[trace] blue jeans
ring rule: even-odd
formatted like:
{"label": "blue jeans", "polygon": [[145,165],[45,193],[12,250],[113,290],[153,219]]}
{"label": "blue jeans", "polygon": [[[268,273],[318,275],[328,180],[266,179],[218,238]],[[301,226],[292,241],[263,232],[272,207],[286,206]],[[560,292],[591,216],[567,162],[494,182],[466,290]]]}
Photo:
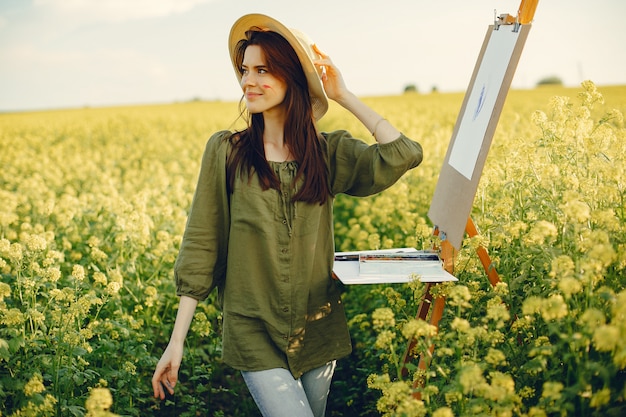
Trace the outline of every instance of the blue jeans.
{"label": "blue jeans", "polygon": [[327,399],[336,362],[332,362],[303,374],[302,378],[295,380],[289,370],[280,368],[261,371],[242,371],[242,375],[255,402],[264,417],[324,417]]}

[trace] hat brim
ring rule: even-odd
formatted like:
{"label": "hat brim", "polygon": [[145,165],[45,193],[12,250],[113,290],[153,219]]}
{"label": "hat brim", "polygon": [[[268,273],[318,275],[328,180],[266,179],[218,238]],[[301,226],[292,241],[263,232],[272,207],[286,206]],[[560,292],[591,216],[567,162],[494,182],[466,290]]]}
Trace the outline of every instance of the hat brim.
{"label": "hat brim", "polygon": [[231,59],[238,81],[241,82],[241,73],[235,61],[235,49],[239,41],[246,38],[246,32],[252,28],[256,27],[278,33],[285,38],[295,51],[299,59],[305,74],[310,93],[313,112],[313,116],[317,120],[321,119],[328,109],[328,100],[321,79],[320,74],[312,61],[317,58],[313,48],[313,44],[306,35],[298,31],[288,28],[278,21],[268,16],[261,14],[249,14],[241,17],[232,26],[229,37],[229,51]]}

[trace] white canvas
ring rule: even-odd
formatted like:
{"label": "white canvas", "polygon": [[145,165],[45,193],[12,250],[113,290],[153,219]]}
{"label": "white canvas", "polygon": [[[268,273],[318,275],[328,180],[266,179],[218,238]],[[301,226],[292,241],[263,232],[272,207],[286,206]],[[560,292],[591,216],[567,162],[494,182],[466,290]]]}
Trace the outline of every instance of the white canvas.
{"label": "white canvas", "polygon": [[514,26],[502,26],[492,33],[486,49],[463,115],[455,141],[449,157],[449,164],[470,181],[474,173],[477,161],[488,126],[493,113],[494,107],[506,73],[519,33],[513,30]]}

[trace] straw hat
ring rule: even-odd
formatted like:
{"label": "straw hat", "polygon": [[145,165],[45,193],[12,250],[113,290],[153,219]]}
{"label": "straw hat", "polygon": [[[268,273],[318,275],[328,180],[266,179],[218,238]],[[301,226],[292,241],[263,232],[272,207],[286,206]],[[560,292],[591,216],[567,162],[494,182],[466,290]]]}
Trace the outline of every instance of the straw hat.
{"label": "straw hat", "polygon": [[235,50],[237,43],[241,40],[246,38],[245,34],[249,30],[254,27],[278,33],[286,39],[295,51],[303,68],[308,84],[312,104],[313,114],[316,120],[321,119],[328,109],[328,100],[320,77],[320,73],[314,65],[313,60],[319,58],[313,49],[313,42],[303,33],[297,30],[288,28],[276,20],[268,16],[260,14],[248,14],[238,19],[234,24],[231,29],[229,37],[229,51],[238,81],[241,82],[241,75],[235,63]]}

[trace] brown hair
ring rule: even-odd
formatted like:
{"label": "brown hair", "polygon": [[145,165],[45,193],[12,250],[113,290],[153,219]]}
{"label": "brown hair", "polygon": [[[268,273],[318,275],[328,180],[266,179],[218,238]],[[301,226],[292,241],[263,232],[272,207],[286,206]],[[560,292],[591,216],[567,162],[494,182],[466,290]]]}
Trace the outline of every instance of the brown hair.
{"label": "brown hair", "polygon": [[[287,115],[284,131],[285,142],[300,166],[293,184],[303,177],[303,186],[295,193],[293,201],[317,202],[323,204],[329,198],[330,192],[324,148],[322,144],[323,137],[316,130],[307,80],[297,55],[286,39],[276,32],[266,31],[259,28],[254,28],[246,32],[246,38],[238,42],[235,51],[236,68],[241,72],[245,51],[248,46],[257,45],[262,49],[269,72],[287,84],[287,89],[284,101]],[[271,188],[279,189],[280,183],[265,157],[263,140],[264,122],[262,114],[251,114],[248,118],[248,126],[245,130],[235,133],[230,137],[234,148],[227,163],[228,190],[232,193],[236,171],[248,173],[249,179],[255,171],[264,190]]]}

